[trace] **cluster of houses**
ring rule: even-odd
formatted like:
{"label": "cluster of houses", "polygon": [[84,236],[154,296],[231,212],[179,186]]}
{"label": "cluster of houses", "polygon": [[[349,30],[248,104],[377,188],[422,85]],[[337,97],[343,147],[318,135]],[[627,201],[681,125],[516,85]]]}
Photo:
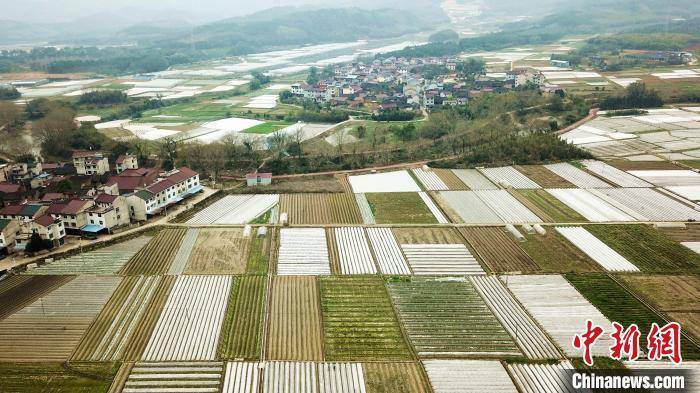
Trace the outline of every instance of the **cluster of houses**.
{"label": "cluster of houses", "polygon": [[464,60],[454,57],[430,57],[428,58],[389,58],[368,63],[358,62],[333,66],[333,75],[312,84],[306,83],[298,83],[291,85],[291,92],[294,96],[333,106],[364,107],[376,112],[383,110],[431,108],[435,106],[465,104],[470,97],[486,92],[501,92],[531,83],[539,86],[544,84],[544,78],[541,72],[530,68],[517,69],[506,72],[505,77],[495,78],[486,74],[472,75],[465,75],[459,72],[459,63]]}
{"label": "cluster of houses", "polygon": [[168,207],[202,190],[198,173],[186,167],[177,168],[171,171],[162,171],[156,168],[140,168],[136,156],[128,154],[118,157],[112,167],[106,154],[89,150],[74,152],[72,163],[12,163],[0,165],[0,256],[24,249],[35,233],[55,247],[63,245],[67,235],[78,235],[112,233],[166,211]]}

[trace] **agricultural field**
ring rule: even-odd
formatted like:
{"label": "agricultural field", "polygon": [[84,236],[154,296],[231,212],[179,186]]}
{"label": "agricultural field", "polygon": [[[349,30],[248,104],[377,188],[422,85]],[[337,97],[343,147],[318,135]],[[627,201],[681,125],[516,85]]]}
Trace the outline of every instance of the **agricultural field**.
{"label": "agricultural field", "polygon": [[27,270],[27,274],[39,275],[94,274],[113,274],[117,272],[143,247],[152,239],[146,236],[142,236],[137,238],[93,251],[82,253],[31,269]]}
{"label": "agricultural field", "polygon": [[633,217],[597,196],[590,191],[585,189],[546,189],[550,194],[570,208],[574,210],[582,216],[588,221],[595,222],[623,222],[636,221]]}
{"label": "agricultural field", "polygon": [[72,361],[103,361],[138,360],[142,353],[175,279],[174,277],[158,276],[136,276],[124,278],[121,283],[88,330],[73,354]]}
{"label": "agricultural field", "polygon": [[427,393],[431,392],[429,384],[423,373],[419,364],[406,362],[400,363],[387,363],[373,362],[371,363],[363,363],[366,393]]}
{"label": "agricultural field", "polygon": [[674,276],[670,275],[621,275],[620,278],[628,289],[671,319],[675,320],[682,324],[682,330],[694,336],[696,340],[700,339],[700,277],[691,275]]}
{"label": "agricultural field", "polygon": [[592,272],[601,271],[601,267],[567,240],[555,230],[547,227],[547,231],[545,235],[522,233],[527,240],[518,244],[544,272],[553,273],[582,272]]}
{"label": "agricultural field", "polygon": [[467,190],[468,188],[455,174],[452,170],[448,169],[440,168],[434,168],[430,170],[435,173],[442,181],[448,188],[448,190]]}
{"label": "agricultural field", "polygon": [[[587,220],[580,214],[556,198],[545,190],[541,189],[536,189],[534,190],[516,190],[517,193],[523,196],[547,215],[551,219],[547,221],[560,223],[571,222],[586,222]],[[540,217],[544,219],[547,217]]]}
{"label": "agricultural field", "polygon": [[419,196],[439,223],[442,224],[447,224],[451,222],[448,219],[438,206],[433,200],[429,194],[425,192],[419,192],[418,194]]}
{"label": "agricultural field", "polygon": [[436,193],[438,201],[452,221],[457,223],[478,224],[499,224],[503,222],[499,216],[484,202],[478,196],[474,191],[444,191]]}
{"label": "agricultural field", "polygon": [[368,240],[362,227],[341,227],[328,229],[331,259],[334,271],[343,274],[375,274],[377,271],[369,244]]}
{"label": "agricultural field", "polygon": [[655,228],[660,232],[665,235],[665,236],[678,242],[700,242],[700,225],[696,224],[686,223],[684,226],[662,227]]}
{"label": "agricultural field", "polygon": [[[658,323],[661,327],[666,323],[663,319],[627,291],[611,278],[603,274],[589,274],[585,275],[567,274],[566,279],[610,320],[618,322],[624,326],[628,326],[633,323],[637,324],[641,333],[641,337],[647,337],[652,323]],[[700,359],[700,348],[685,338],[681,342],[681,347],[683,358],[689,360]]]}
{"label": "agricultural field", "polygon": [[382,274],[401,274],[406,275],[410,274],[410,269],[403,255],[400,247],[395,237],[390,228],[367,228],[366,231],[376,258],[377,263]]}
{"label": "agricultural field", "polygon": [[415,224],[431,224],[439,222],[417,192],[386,192],[384,193],[367,193],[365,194],[377,224],[392,224],[396,223]]}
{"label": "agricultural field", "polygon": [[262,195],[230,195],[226,196],[200,211],[187,221],[188,224],[244,224],[254,220],[279,203],[279,195],[275,194],[264,194]]}
{"label": "agricultural field", "polygon": [[228,275],[245,273],[248,260],[251,238],[245,236],[242,228],[220,229],[206,228],[208,229],[199,229],[198,237],[190,255],[189,260],[184,270],[184,274],[221,274]]}
{"label": "agricultural field", "polygon": [[700,213],[693,208],[655,190],[650,188],[609,188],[607,189],[591,190],[591,192],[604,199],[612,201],[619,207],[639,221],[695,221],[700,220]]}
{"label": "agricultural field", "polygon": [[[575,185],[541,165],[520,165],[513,167],[518,171],[538,185],[544,188],[573,188]],[[531,188],[541,188],[539,187],[528,187]]]}
{"label": "agricultural field", "polygon": [[145,349],[141,360],[150,361],[190,361],[215,360],[218,341],[225,314],[232,282],[232,278],[228,276],[178,276],[156,325]]}
{"label": "agricultural field", "polygon": [[222,389],[222,393],[255,393],[259,392],[260,371],[263,363],[257,362],[230,362],[226,364],[226,371]]}
{"label": "agricultural field", "polygon": [[232,359],[259,360],[261,356],[263,326],[264,322],[265,297],[267,286],[267,276],[244,276],[236,279],[230,296],[220,340],[218,353],[220,359]]}
{"label": "agricultural field", "polygon": [[568,163],[559,163],[555,164],[544,165],[546,168],[562,178],[580,188],[607,188],[612,186],[604,181],[572,165]]}
{"label": "agricultural field", "polygon": [[178,250],[168,271],[168,275],[180,275],[184,271],[193,249],[197,241],[199,234],[199,229],[195,228],[188,228],[187,231],[183,237],[182,241]]}
{"label": "agricultural field", "polygon": [[30,363],[0,363],[0,386],[4,392],[28,392],[79,393],[108,392],[113,379],[117,373],[119,365],[115,363],[55,363],[34,362]]}
{"label": "agricultural field", "polygon": [[411,342],[420,358],[431,358],[445,356],[473,356],[520,355],[520,351],[506,331],[491,311],[470,282],[463,278],[443,279],[413,276],[402,278],[391,278],[388,282],[389,291],[400,319]]}
{"label": "agricultural field", "polygon": [[584,227],[592,234],[635,265],[643,272],[651,273],[658,272],[671,272],[696,273],[700,272],[700,255],[665,236],[660,232],[647,225],[588,225]]}
{"label": "agricultural field", "polygon": [[0,322],[0,336],[7,342],[0,353],[0,361],[67,361],[80,340],[120,282],[121,278],[102,276],[80,276],[11,315]]}
{"label": "agricultural field", "polygon": [[[532,275],[526,276],[515,275],[500,277],[506,286],[529,313],[548,334],[566,355],[575,357],[580,356],[580,352],[571,346],[573,336],[581,333],[581,329],[586,326],[586,321],[590,320],[598,326],[611,326],[610,320],[597,309],[583,296],[563,277],[559,275]],[[591,349],[593,356],[608,356],[608,350],[613,341],[607,336],[601,336]]]}
{"label": "agricultural field", "polygon": [[429,379],[435,393],[478,393],[482,392],[505,393],[518,393],[507,372],[499,361],[487,360],[425,360],[423,362]]}
{"label": "agricultural field", "polygon": [[263,237],[255,236],[251,239],[246,270],[249,274],[265,274],[269,271],[270,257],[274,243],[273,239],[277,237],[277,229],[270,227],[267,232],[267,235]]}
{"label": "agricultural field", "polygon": [[508,166],[510,167],[486,168],[480,169],[480,172],[495,184],[500,185],[504,188],[527,189],[533,189],[542,188],[539,184],[529,178],[520,172],[514,167]]}
{"label": "agricultural field", "polygon": [[[626,187],[630,188],[635,187],[652,187],[651,184],[611,165],[605,162],[596,160],[583,160],[581,163],[587,170],[605,179],[612,184],[621,187]],[[554,188],[562,188],[560,187],[551,187]]]}
{"label": "agricultural field", "polygon": [[639,272],[638,268],[582,227],[555,227],[554,229],[607,271],[613,271],[618,272],[622,271],[631,272]]}
{"label": "agricultural field", "polygon": [[516,271],[525,272],[539,271],[539,267],[519,246],[511,234],[501,227],[461,227],[459,230],[480,258],[489,269],[494,272],[512,272]]}
{"label": "agricultural field", "polygon": [[431,191],[448,190],[450,189],[446,183],[442,179],[434,170],[425,170],[421,168],[415,168],[410,170],[412,174],[418,181],[420,185],[421,183],[423,189]]}
{"label": "agricultural field", "polygon": [[394,193],[399,192],[403,193],[418,192],[422,190],[407,171],[402,171],[398,171],[351,176],[348,179],[354,193]]}
{"label": "agricultural field", "polygon": [[463,244],[463,240],[459,233],[454,228],[436,227],[424,227],[420,228],[410,227],[394,227],[392,230],[397,242],[400,244]]}
{"label": "agricultural field", "polygon": [[529,210],[515,198],[507,190],[479,190],[473,192],[493,211],[501,218],[502,222],[515,224],[524,223],[533,223],[542,222],[542,220]]}
{"label": "agricultural field", "polygon": [[362,364],[358,363],[331,363],[325,362],[318,365],[320,393],[356,392],[364,392],[365,387],[364,374]]}
{"label": "agricultural field", "polygon": [[382,279],[376,276],[352,277],[326,276],[319,279],[323,320],[325,359],[332,361],[406,360],[413,357],[404,339]]}
{"label": "agricultural field", "polygon": [[567,377],[566,370],[573,370],[574,366],[568,361],[564,361],[554,364],[535,364],[513,363],[507,365],[507,369],[518,387],[522,392],[531,393],[545,393],[553,391],[564,393],[575,393],[570,380]]}
{"label": "agricultural field", "polygon": [[186,232],[186,229],[163,229],[132,257],[126,265],[121,269],[120,274],[127,275],[149,275],[166,274],[169,270],[171,264],[179,249],[180,243]]}
{"label": "agricultural field", "polygon": [[354,194],[357,205],[361,215],[363,224],[377,224],[375,219],[371,208],[365,194],[363,193]]}
{"label": "agricultural field", "polygon": [[131,368],[128,378],[125,383],[123,392],[137,393],[166,392],[218,392],[224,370],[223,362],[198,362],[176,363],[160,363],[138,362]]}
{"label": "agricultural field", "polygon": [[484,270],[475,258],[464,244],[402,244],[401,247],[410,267],[414,274],[419,275],[458,275],[485,274]]}
{"label": "agricultural field", "polygon": [[499,187],[493,183],[481,173],[475,169],[453,169],[452,171],[455,176],[470,190],[483,190],[498,189]]}
{"label": "agricultural field", "polygon": [[329,254],[326,236],[325,228],[282,228],[280,231],[280,243],[278,251],[277,268],[277,274],[282,275],[319,275],[331,273],[330,267]]}
{"label": "agricultural field", "polygon": [[329,194],[323,193],[310,193],[308,194],[283,194],[280,198],[280,213],[287,213],[289,224],[361,224],[363,221],[359,208],[352,194],[340,193]]}
{"label": "agricultural field", "polygon": [[74,276],[28,276],[14,275],[6,278],[0,281],[0,321],[39,299],[44,297],[56,289],[72,280]]}
{"label": "agricultural field", "polygon": [[[318,369],[316,363],[308,362],[267,362],[264,372],[263,381],[263,387],[262,391],[265,393],[288,393],[303,392],[318,393]],[[248,393],[248,391],[244,390],[242,392]],[[233,390],[236,393],[240,391]]]}
{"label": "agricultural field", "polygon": [[300,360],[319,361],[323,359],[323,333],[318,284],[315,277],[303,276],[277,276],[273,278],[270,298],[266,358],[272,360]]}

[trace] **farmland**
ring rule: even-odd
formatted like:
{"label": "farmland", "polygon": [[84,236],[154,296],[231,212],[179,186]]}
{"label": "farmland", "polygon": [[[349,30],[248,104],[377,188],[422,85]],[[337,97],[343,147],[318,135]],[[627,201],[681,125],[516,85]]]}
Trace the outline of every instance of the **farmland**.
{"label": "farmland", "polygon": [[328,194],[317,193],[319,194],[283,194],[280,198],[280,213],[287,213],[289,224],[362,224],[362,218],[360,211],[352,195],[344,193]]}
{"label": "farmland", "polygon": [[587,272],[600,271],[601,267],[593,261],[586,255],[557,232],[551,228],[547,228],[547,231],[545,235],[523,233],[527,241],[518,244],[534,261],[543,271],[563,273],[570,272]]}
{"label": "farmland", "polygon": [[495,272],[530,271],[536,271],[540,269],[535,263],[518,245],[511,234],[507,232],[501,227],[467,227],[459,229],[476,253],[491,270]]}
{"label": "farmland", "polygon": [[583,222],[587,221],[584,217],[557,199],[546,191],[539,189],[533,190],[517,190],[516,192],[526,197],[529,201],[547,214],[553,222],[563,223],[566,222]]}
{"label": "farmland", "polygon": [[363,228],[359,227],[341,227],[332,230],[331,250],[332,259],[337,260],[337,266],[335,270],[342,274],[373,274],[377,272],[370,247]]}
{"label": "farmland", "polygon": [[469,188],[456,176],[452,170],[440,168],[431,169],[442,181],[448,188],[450,190],[465,190]]}
{"label": "farmland", "polygon": [[[515,169],[540,186],[544,188],[568,188],[575,187],[572,183],[544,167],[539,165],[524,165],[520,166],[514,166]],[[538,186],[533,188],[539,188]]]}
{"label": "farmland", "polygon": [[440,280],[433,278],[411,277],[405,278],[390,279],[388,283],[389,291],[400,319],[404,326],[407,334],[417,353],[421,357],[492,355],[519,355],[520,352],[508,334],[469,282],[463,279]]}
{"label": "farmland", "polygon": [[415,393],[427,393],[431,391],[427,379],[424,377],[419,364],[406,362],[400,363],[385,363],[374,362],[363,364],[366,392],[369,393],[390,393],[394,392]]}
{"label": "farmland", "polygon": [[377,224],[391,224],[395,223],[418,224],[430,224],[438,222],[433,214],[420,197],[418,193],[412,192],[393,192],[391,193],[367,193],[365,194]]}
{"label": "farmland", "polygon": [[273,228],[269,228],[267,236],[263,237],[255,236],[251,241],[246,271],[251,274],[266,274],[269,269],[269,263],[272,245],[273,243],[272,239],[276,237],[277,231]]}
{"label": "farmland", "polygon": [[626,258],[644,272],[700,272],[700,255],[666,237],[661,233],[646,225],[611,225],[599,226],[589,225],[585,228],[603,242]]}
{"label": "farmland", "polygon": [[323,360],[323,332],[321,324],[321,315],[318,284],[314,277],[302,276],[278,276],[273,279],[270,296],[268,336],[267,340],[266,357],[271,360]]}
{"label": "farmland", "polygon": [[261,356],[262,337],[264,316],[265,295],[267,286],[267,278],[263,276],[245,276],[235,280],[231,293],[219,344],[219,357],[225,359],[259,360]]}
{"label": "farmland", "polygon": [[163,229],[132,257],[126,265],[121,269],[120,274],[129,275],[165,274],[169,271],[170,265],[179,249],[180,243],[186,232],[184,229]]}
{"label": "farmland", "polygon": [[0,385],[5,392],[43,392],[66,393],[82,393],[107,392],[120,365],[113,363],[72,363],[68,365],[56,363],[33,362],[35,363],[0,363]]}
{"label": "farmland", "polygon": [[241,274],[245,272],[248,260],[250,245],[250,237],[245,237],[243,233],[243,229],[200,229],[196,243],[191,252],[188,263],[183,274]]}
{"label": "farmland", "polygon": [[[594,305],[610,320],[618,322],[626,327],[633,323],[638,324],[642,337],[647,337],[652,323],[658,323],[661,327],[666,323],[661,317],[638,300],[607,275],[599,274],[593,274],[581,275],[569,274],[565,277]],[[686,339],[682,339],[681,347],[684,359],[700,359],[700,348]]]}
{"label": "farmland", "polygon": [[517,391],[507,372],[501,363],[497,361],[481,360],[425,360],[424,365],[431,383],[436,393],[478,392],[511,393],[516,393]]}
{"label": "farmland", "polygon": [[381,278],[374,276],[362,277],[324,277],[320,279],[321,309],[322,307],[325,351],[326,360],[346,361],[351,360],[403,360],[411,358],[411,353],[404,340],[390,301]]}
{"label": "farmland", "polygon": [[170,364],[166,363],[137,362],[131,369],[124,386],[124,392],[147,393],[155,391],[218,392],[218,386],[220,385],[223,372],[223,362],[195,362]]}
{"label": "farmland", "polygon": [[375,254],[378,265],[382,274],[410,274],[410,270],[403,255],[400,247],[395,237],[390,228],[367,228],[367,234]]}
{"label": "farmland", "polygon": [[585,229],[581,227],[555,227],[555,230],[558,232],[592,259],[608,271],[623,271],[638,272],[639,269],[622,256],[598,239]]}
{"label": "farmland", "polygon": [[74,278],[70,276],[12,276],[0,282],[0,321],[19,310],[50,293]]}

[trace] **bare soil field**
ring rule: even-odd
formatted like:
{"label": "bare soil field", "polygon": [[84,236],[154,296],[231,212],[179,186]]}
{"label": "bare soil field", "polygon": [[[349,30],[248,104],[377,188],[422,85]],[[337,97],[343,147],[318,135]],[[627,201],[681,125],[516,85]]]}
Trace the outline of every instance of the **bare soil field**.
{"label": "bare soil field", "polygon": [[4,319],[12,314],[51,292],[57,288],[72,280],[74,276],[12,276],[0,281],[0,320]]}
{"label": "bare soil field", "polygon": [[195,246],[192,251],[187,265],[184,271],[185,274],[219,274],[228,275],[245,273],[248,260],[251,238],[243,236],[243,228],[237,228],[235,229],[200,229]]}
{"label": "bare soil field", "polygon": [[452,228],[429,227],[421,228],[392,228],[398,244],[465,244],[462,238],[456,230]]}
{"label": "bare soil field", "polygon": [[641,161],[619,160],[611,160],[605,162],[623,171],[634,170],[671,170],[686,169],[676,165],[668,161]]}
{"label": "bare soil field", "polygon": [[435,168],[431,170],[448,186],[450,190],[470,190],[450,169]]}
{"label": "bare soil field", "polygon": [[288,215],[288,220],[290,224],[362,224],[362,219],[359,209],[352,194],[341,193],[333,194],[308,194],[283,194],[280,198],[280,212],[286,212]]}
{"label": "bare soil field", "polygon": [[341,274],[340,258],[336,241],[334,228],[325,228],[327,242],[328,248],[328,253],[331,270],[332,274]]}
{"label": "bare soil field", "polygon": [[540,270],[537,264],[520,247],[512,236],[503,227],[464,227],[459,230],[484,263],[494,272],[512,272],[516,271],[527,272],[532,272]]}
{"label": "bare soil field", "polygon": [[368,393],[428,393],[432,391],[425,375],[422,371],[419,364],[410,362],[396,363],[363,363],[366,391]]}
{"label": "bare soil field", "polygon": [[268,360],[295,360],[318,361],[323,360],[323,330],[321,326],[321,315],[318,284],[315,277],[303,276],[276,276],[273,280],[270,297],[269,320],[266,356]]}
{"label": "bare soil field", "polygon": [[183,237],[186,233],[186,229],[163,229],[147,244],[135,255],[127,263],[119,272],[124,275],[151,275],[166,274],[178,250]]}
{"label": "bare soil field", "polygon": [[686,223],[686,228],[656,228],[661,232],[668,237],[674,240],[679,242],[694,241],[700,241],[700,224],[692,224]]}
{"label": "bare soil field", "polygon": [[576,186],[573,184],[541,165],[520,165],[515,167],[517,170],[544,188],[572,188]]}
{"label": "bare soil field", "polygon": [[327,176],[322,176],[298,178],[278,179],[274,180],[270,186],[262,186],[249,189],[241,189],[241,193],[309,193],[341,193],[345,191],[340,181],[334,177],[329,175]]}
{"label": "bare soil field", "polygon": [[593,261],[579,249],[550,227],[545,235],[523,233],[527,241],[518,244],[525,250],[529,255],[543,271],[555,273],[580,272],[597,272],[601,271],[601,266]]}

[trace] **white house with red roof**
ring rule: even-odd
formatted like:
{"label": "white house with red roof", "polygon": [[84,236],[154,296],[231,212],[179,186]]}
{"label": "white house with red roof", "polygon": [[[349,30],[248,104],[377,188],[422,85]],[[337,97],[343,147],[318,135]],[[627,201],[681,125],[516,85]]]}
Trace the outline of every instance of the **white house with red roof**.
{"label": "white house with red roof", "polygon": [[101,175],[109,172],[109,162],[107,157],[102,152],[92,151],[77,151],[73,153],[73,163],[76,169],[77,174],[82,175],[95,175],[93,174]]}
{"label": "white house with red roof", "polygon": [[145,219],[143,215],[150,216],[158,213],[170,205],[177,203],[190,196],[202,190],[198,173],[186,167],[182,167],[167,173],[150,185],[142,189],[135,192],[127,198],[129,204],[130,214],[133,219]]}
{"label": "white house with red roof", "polygon": [[123,172],[128,169],[139,169],[137,157],[134,155],[127,153],[126,155],[122,155],[117,158],[115,164],[116,171],[118,174]]}

